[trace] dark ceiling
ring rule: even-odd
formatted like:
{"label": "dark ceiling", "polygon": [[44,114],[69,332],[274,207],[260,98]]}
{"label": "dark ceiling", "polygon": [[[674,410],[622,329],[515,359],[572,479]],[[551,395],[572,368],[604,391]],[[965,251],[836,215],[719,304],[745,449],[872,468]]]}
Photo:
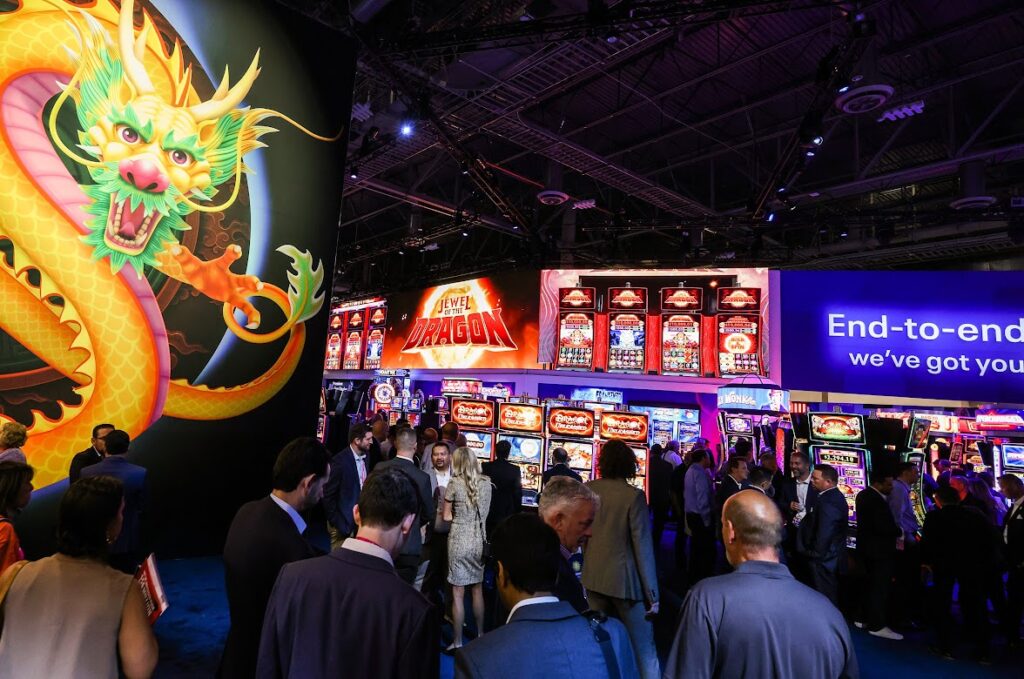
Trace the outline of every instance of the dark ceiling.
{"label": "dark ceiling", "polygon": [[[340,297],[376,292],[513,267],[566,266],[879,268],[971,265],[1024,253],[1024,209],[1012,199],[1024,195],[1024,10],[1020,1],[880,0],[873,2],[597,2],[593,0],[353,1],[349,14],[332,1],[280,0],[362,43],[348,157],[335,290]],[[404,122],[415,128],[410,136],[400,134]]]}

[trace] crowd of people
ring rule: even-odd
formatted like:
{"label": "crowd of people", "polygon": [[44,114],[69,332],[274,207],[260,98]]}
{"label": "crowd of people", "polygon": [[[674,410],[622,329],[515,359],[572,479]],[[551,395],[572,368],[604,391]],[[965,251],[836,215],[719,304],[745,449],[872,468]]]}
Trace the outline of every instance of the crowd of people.
{"label": "crowd of people", "polygon": [[[648,464],[650,498],[630,483],[639,469],[635,451],[619,440],[602,447],[596,478],[585,483],[568,465],[564,451],[550,451],[554,464],[544,475],[537,513],[523,510],[520,469],[508,461],[510,445],[499,440],[494,460],[481,464],[453,422],[436,429],[375,421],[350,426],[345,447],[332,453],[317,438],[297,438],[279,451],[269,494],[238,509],[222,550],[231,623],[218,671],[218,677],[430,677],[439,675],[438,652],[454,655],[456,677],[741,677],[786,676],[856,677],[860,674],[847,620],[877,637],[898,642],[907,628],[930,626],[936,652],[951,659],[957,637],[971,641],[975,660],[988,662],[993,614],[1009,647],[1018,648],[1024,589],[1024,483],[1014,474],[995,479],[939,461],[937,482],[910,463],[873,465],[868,486],[855,497],[856,531],[835,469],[793,450],[784,475],[773,452],[739,445],[718,463],[704,440],[683,453],[676,442],[652,448]],[[12,519],[31,501],[33,470],[24,461],[25,428],[4,427],[0,437],[0,676],[151,676],[158,650],[133,573],[145,554],[146,470],[126,461],[131,439],[110,423],[95,426],[90,447],[74,457],[69,472],[73,483],[60,502],[57,554],[30,563],[24,560]],[[677,580],[687,592],[678,615],[663,611],[656,556],[666,539],[673,539]],[[674,638],[664,667],[655,645],[655,620],[672,615]],[[317,549],[312,521],[329,537],[330,551]],[[919,488],[928,507],[923,522],[913,503]],[[959,603],[965,631],[956,634],[953,599]]]}

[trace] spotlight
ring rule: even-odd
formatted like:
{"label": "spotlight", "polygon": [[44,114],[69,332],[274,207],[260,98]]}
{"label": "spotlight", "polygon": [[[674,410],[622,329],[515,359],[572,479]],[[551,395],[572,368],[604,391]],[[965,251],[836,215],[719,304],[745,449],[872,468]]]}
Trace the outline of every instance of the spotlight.
{"label": "spotlight", "polygon": [[774,212],[769,212],[766,217],[766,221],[770,223],[774,222],[776,216]]}
{"label": "spotlight", "polygon": [[815,156],[816,154],[813,150],[809,150],[807,151],[806,152],[806,157],[810,158]]}
{"label": "spotlight", "polygon": [[349,177],[354,180],[358,179],[359,173],[359,171],[358,166],[353,166],[351,169]]}
{"label": "spotlight", "polygon": [[398,253],[399,255],[404,256],[405,253],[404,250],[399,250]]}
{"label": "spotlight", "polygon": [[816,136],[812,139],[812,143],[816,146],[820,146],[822,145],[824,140],[823,136],[819,135],[817,136]]}
{"label": "spotlight", "polygon": [[400,127],[399,131],[401,136],[405,137],[409,137],[413,135],[414,131],[414,125],[410,122],[403,122]]}
{"label": "spotlight", "polygon": [[844,229],[839,233],[840,238],[844,238],[844,239],[848,237],[848,230]]}

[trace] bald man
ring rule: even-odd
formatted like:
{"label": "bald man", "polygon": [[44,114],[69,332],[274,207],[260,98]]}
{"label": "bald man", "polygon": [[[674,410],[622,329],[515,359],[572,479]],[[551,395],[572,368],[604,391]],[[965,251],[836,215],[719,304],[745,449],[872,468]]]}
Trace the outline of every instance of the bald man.
{"label": "bald man", "polygon": [[778,557],[783,527],[782,517],[774,502],[763,493],[748,488],[730,497],[723,506],[722,534],[727,560],[736,570],[726,575],[704,579],[691,589],[684,602],[680,622],[664,673],[664,678],[702,678],[785,677],[858,678],[859,671],[847,624],[836,608],[823,595],[796,581]]}

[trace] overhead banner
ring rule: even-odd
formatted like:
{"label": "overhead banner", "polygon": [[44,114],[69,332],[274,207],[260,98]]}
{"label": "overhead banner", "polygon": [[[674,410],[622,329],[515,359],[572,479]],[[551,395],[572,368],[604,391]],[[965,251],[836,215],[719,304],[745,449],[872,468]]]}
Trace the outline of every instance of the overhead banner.
{"label": "overhead banner", "polygon": [[1024,274],[1017,272],[991,272],[781,271],[782,385],[789,389],[1002,403],[1024,403]]}
{"label": "overhead banner", "polygon": [[537,347],[538,331],[536,306],[539,293],[539,274],[535,271],[461,281],[388,298],[389,325],[382,366],[389,368],[467,369],[476,368],[537,368]]}

